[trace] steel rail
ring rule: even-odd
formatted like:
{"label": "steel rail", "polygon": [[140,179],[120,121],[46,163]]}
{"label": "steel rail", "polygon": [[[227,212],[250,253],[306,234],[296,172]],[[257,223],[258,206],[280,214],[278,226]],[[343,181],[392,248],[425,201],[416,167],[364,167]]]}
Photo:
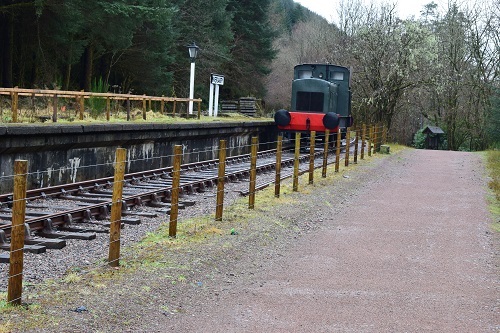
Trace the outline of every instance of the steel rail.
{"label": "steel rail", "polygon": [[[69,195],[75,193],[96,190],[111,186],[114,180],[112,176],[103,178],[78,182],[28,190],[26,194],[26,199],[31,200],[39,198],[44,198],[52,196]],[[131,173],[125,175],[124,183],[129,183],[138,180],[143,180],[149,178],[161,177],[161,176],[172,172],[172,166],[150,170]],[[196,170],[205,169],[211,167],[215,167],[219,164],[217,159],[203,161],[190,163],[181,165],[181,171]],[[244,154],[242,155],[227,157],[226,164],[235,163],[240,160],[250,159],[250,154]],[[11,205],[13,198],[12,193],[0,194],[0,205]],[[264,156],[267,154],[273,154],[276,150],[267,150],[259,153],[260,156]]]}

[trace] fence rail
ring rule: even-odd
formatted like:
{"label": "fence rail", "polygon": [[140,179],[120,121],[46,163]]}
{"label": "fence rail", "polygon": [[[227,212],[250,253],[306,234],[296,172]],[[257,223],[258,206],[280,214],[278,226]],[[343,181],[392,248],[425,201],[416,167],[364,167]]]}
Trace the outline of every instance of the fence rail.
{"label": "fence rail", "polygon": [[[76,102],[75,107],[81,121],[84,119],[85,109],[85,100],[96,99],[102,99],[106,101],[106,120],[109,121],[111,111],[110,100],[127,102],[127,121],[131,120],[130,113],[130,101],[142,101],[143,120],[147,120],[147,102],[149,102],[149,110],[152,102],[160,102],[160,113],[176,116],[177,103],[187,103],[191,101],[198,103],[198,110],[197,117],[200,118],[201,114],[201,105],[202,99],[194,99],[173,97],[140,95],[109,93],[102,93],[79,91],[65,91],[55,90],[16,88],[0,88],[0,95],[10,96],[11,100],[12,122],[19,123],[19,96],[32,97],[32,106],[36,97],[52,97],[52,105],[53,111],[51,117],[38,117],[42,120],[49,120],[41,118],[51,118],[53,122],[57,122],[58,116],[58,98],[66,98],[75,99]],[[165,103],[173,103],[173,108],[171,113],[165,113]]]}

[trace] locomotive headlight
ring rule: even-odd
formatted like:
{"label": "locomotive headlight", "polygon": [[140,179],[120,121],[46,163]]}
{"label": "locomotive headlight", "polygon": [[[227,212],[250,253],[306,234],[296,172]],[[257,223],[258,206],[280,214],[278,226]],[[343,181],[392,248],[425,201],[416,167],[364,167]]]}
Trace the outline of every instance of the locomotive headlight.
{"label": "locomotive headlight", "polygon": [[319,75],[319,78],[322,79],[323,78],[323,74],[322,71]]}

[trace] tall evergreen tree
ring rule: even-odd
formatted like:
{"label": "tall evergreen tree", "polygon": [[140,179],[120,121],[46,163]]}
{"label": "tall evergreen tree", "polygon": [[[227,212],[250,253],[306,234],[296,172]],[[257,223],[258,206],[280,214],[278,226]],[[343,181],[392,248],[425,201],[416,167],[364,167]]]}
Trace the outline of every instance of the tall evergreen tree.
{"label": "tall evergreen tree", "polygon": [[270,64],[277,52],[273,49],[273,41],[277,36],[269,21],[269,16],[270,0],[229,0],[228,10],[233,16],[232,30],[234,34],[234,41],[230,51],[231,57],[230,61],[226,62],[225,67],[228,83],[224,90],[228,97],[238,97],[242,95],[253,95],[260,97],[265,94],[264,83],[264,77],[270,73]]}

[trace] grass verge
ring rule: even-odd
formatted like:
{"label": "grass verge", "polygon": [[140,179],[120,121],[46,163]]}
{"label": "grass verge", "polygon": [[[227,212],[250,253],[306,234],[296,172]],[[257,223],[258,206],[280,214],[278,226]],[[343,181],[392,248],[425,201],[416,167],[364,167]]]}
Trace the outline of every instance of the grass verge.
{"label": "grass verge", "polygon": [[491,150],[486,152],[486,157],[487,167],[488,173],[491,179],[488,184],[489,189],[491,190],[493,194],[490,198],[490,205],[489,207],[492,214],[494,215],[495,221],[492,226],[492,227],[496,232],[500,232],[500,151],[496,150]]}

